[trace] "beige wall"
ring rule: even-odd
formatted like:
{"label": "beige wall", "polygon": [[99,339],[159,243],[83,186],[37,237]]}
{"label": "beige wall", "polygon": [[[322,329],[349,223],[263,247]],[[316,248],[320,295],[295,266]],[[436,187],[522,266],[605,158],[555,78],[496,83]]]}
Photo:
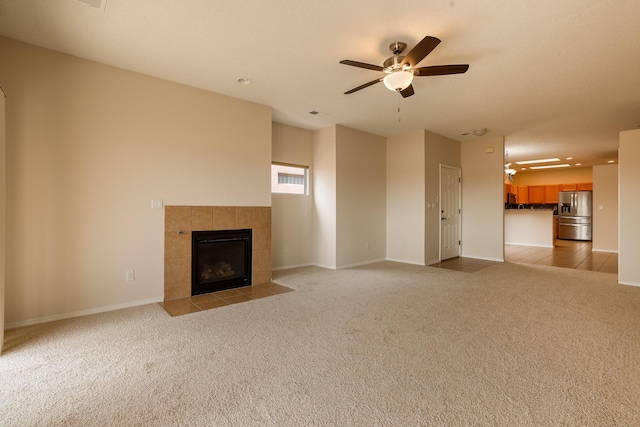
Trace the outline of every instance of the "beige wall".
{"label": "beige wall", "polygon": [[336,155],[336,196],[337,204],[336,227],[337,267],[340,268],[369,263],[386,259],[386,138],[338,125],[336,131],[337,146]]}
{"label": "beige wall", "polygon": [[[503,261],[504,257],[503,199],[504,137],[488,137],[481,139],[461,143],[462,188],[462,256],[488,260]],[[486,153],[485,148],[493,148],[493,153]]]}
{"label": "beige wall", "polygon": [[[580,167],[576,168],[572,167],[573,168],[529,171],[518,171],[514,177],[513,185],[543,185],[566,184],[592,182],[593,178],[592,167]],[[517,169],[517,165],[511,165]]]}
{"label": "beige wall", "polygon": [[313,208],[312,213],[313,235],[313,263],[318,266],[335,269],[337,265],[336,254],[336,125],[313,131],[313,160],[311,176],[314,188],[312,198]]}
{"label": "beige wall", "polygon": [[387,137],[387,212],[386,216],[387,242],[387,259],[395,261],[421,265],[425,264],[425,196],[425,154],[424,131],[420,130],[407,134]]}
{"label": "beige wall", "polygon": [[618,252],[618,164],[593,166],[593,215],[592,219],[593,223],[593,251],[610,252]]}
{"label": "beige wall", "polygon": [[425,130],[424,132],[425,152],[425,194],[426,203],[435,204],[435,208],[429,208],[425,206],[425,264],[431,264],[440,261],[440,236],[441,218],[439,206],[440,182],[440,165],[460,167],[461,163],[461,147],[459,142]]}
{"label": "beige wall", "polygon": [[620,132],[619,166],[619,283],[640,286],[640,227],[638,223],[640,208],[640,167],[640,130]]}
{"label": "beige wall", "polygon": [[[312,247],[313,232],[311,195],[281,194],[272,194],[272,270],[313,264]],[[273,123],[272,134],[272,161],[287,163],[311,167],[313,158],[313,131],[306,130],[277,123]],[[312,181],[309,190],[313,190]]]}
{"label": "beige wall", "polygon": [[4,340],[5,314],[5,285],[6,231],[6,148],[5,125],[5,94],[0,89],[0,354],[2,351]]}
{"label": "beige wall", "polygon": [[[6,323],[17,325],[161,300],[163,291],[163,210],[151,210],[151,199],[162,199],[169,205],[270,206],[271,116],[270,108],[0,38],[3,85],[12,96],[7,99],[7,258]],[[137,280],[125,283],[125,270],[135,270]]]}

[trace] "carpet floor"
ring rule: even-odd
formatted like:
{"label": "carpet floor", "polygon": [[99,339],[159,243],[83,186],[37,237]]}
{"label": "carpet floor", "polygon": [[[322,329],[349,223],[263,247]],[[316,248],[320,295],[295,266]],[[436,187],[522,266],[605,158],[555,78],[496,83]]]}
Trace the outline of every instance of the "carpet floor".
{"label": "carpet floor", "polygon": [[616,275],[531,265],[500,263],[472,273],[386,262],[360,267],[334,271],[313,266],[274,272],[274,281],[293,288],[294,292],[172,318],[157,304],[10,330],[5,334],[5,351],[0,358],[0,426],[467,426],[625,426],[640,425],[640,289],[616,284]]}

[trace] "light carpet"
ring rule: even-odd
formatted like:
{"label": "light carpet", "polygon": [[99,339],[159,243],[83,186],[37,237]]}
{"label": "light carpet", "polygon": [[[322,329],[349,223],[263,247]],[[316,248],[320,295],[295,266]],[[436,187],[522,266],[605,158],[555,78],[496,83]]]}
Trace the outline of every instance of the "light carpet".
{"label": "light carpet", "polygon": [[274,272],[275,281],[297,290],[285,294],[173,318],[156,304],[6,331],[5,352],[0,358],[0,426],[419,426],[640,425],[640,289],[616,284],[616,275],[547,267],[504,263],[471,273],[385,262],[360,267],[335,271],[310,267]]}

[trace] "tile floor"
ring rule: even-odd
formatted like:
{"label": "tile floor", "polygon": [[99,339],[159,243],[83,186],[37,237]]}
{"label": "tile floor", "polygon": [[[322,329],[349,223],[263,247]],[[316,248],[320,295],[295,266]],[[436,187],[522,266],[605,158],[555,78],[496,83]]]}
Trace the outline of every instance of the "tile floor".
{"label": "tile floor", "polygon": [[618,274],[618,254],[614,253],[592,252],[592,242],[563,240],[556,240],[554,248],[543,248],[513,245],[505,245],[505,261],[561,267],[600,272]]}
{"label": "tile floor", "polygon": [[471,258],[460,257],[456,257],[439,262],[438,263],[429,265],[429,267],[433,267],[465,272],[472,273],[480,270],[487,267],[498,263],[499,262],[482,260]]}
{"label": "tile floor", "polygon": [[177,316],[220,307],[267,297],[293,291],[293,289],[274,283],[268,283],[232,289],[206,294],[162,302],[160,305],[172,316]]}
{"label": "tile floor", "polygon": [[[556,240],[554,248],[547,248],[513,245],[504,245],[505,261],[568,268],[618,274],[618,254],[614,253],[592,252],[592,242],[561,240]],[[466,272],[476,272],[497,262],[487,261],[469,258],[457,257],[430,265],[430,267],[434,267]]]}

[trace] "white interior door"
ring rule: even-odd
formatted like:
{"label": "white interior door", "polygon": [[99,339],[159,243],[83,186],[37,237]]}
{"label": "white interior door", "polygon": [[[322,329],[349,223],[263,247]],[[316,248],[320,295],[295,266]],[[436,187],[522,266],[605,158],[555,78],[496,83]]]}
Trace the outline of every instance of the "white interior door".
{"label": "white interior door", "polygon": [[460,252],[461,200],[461,172],[460,168],[440,165],[440,205],[441,221],[440,244],[440,259],[443,260],[459,256]]}

